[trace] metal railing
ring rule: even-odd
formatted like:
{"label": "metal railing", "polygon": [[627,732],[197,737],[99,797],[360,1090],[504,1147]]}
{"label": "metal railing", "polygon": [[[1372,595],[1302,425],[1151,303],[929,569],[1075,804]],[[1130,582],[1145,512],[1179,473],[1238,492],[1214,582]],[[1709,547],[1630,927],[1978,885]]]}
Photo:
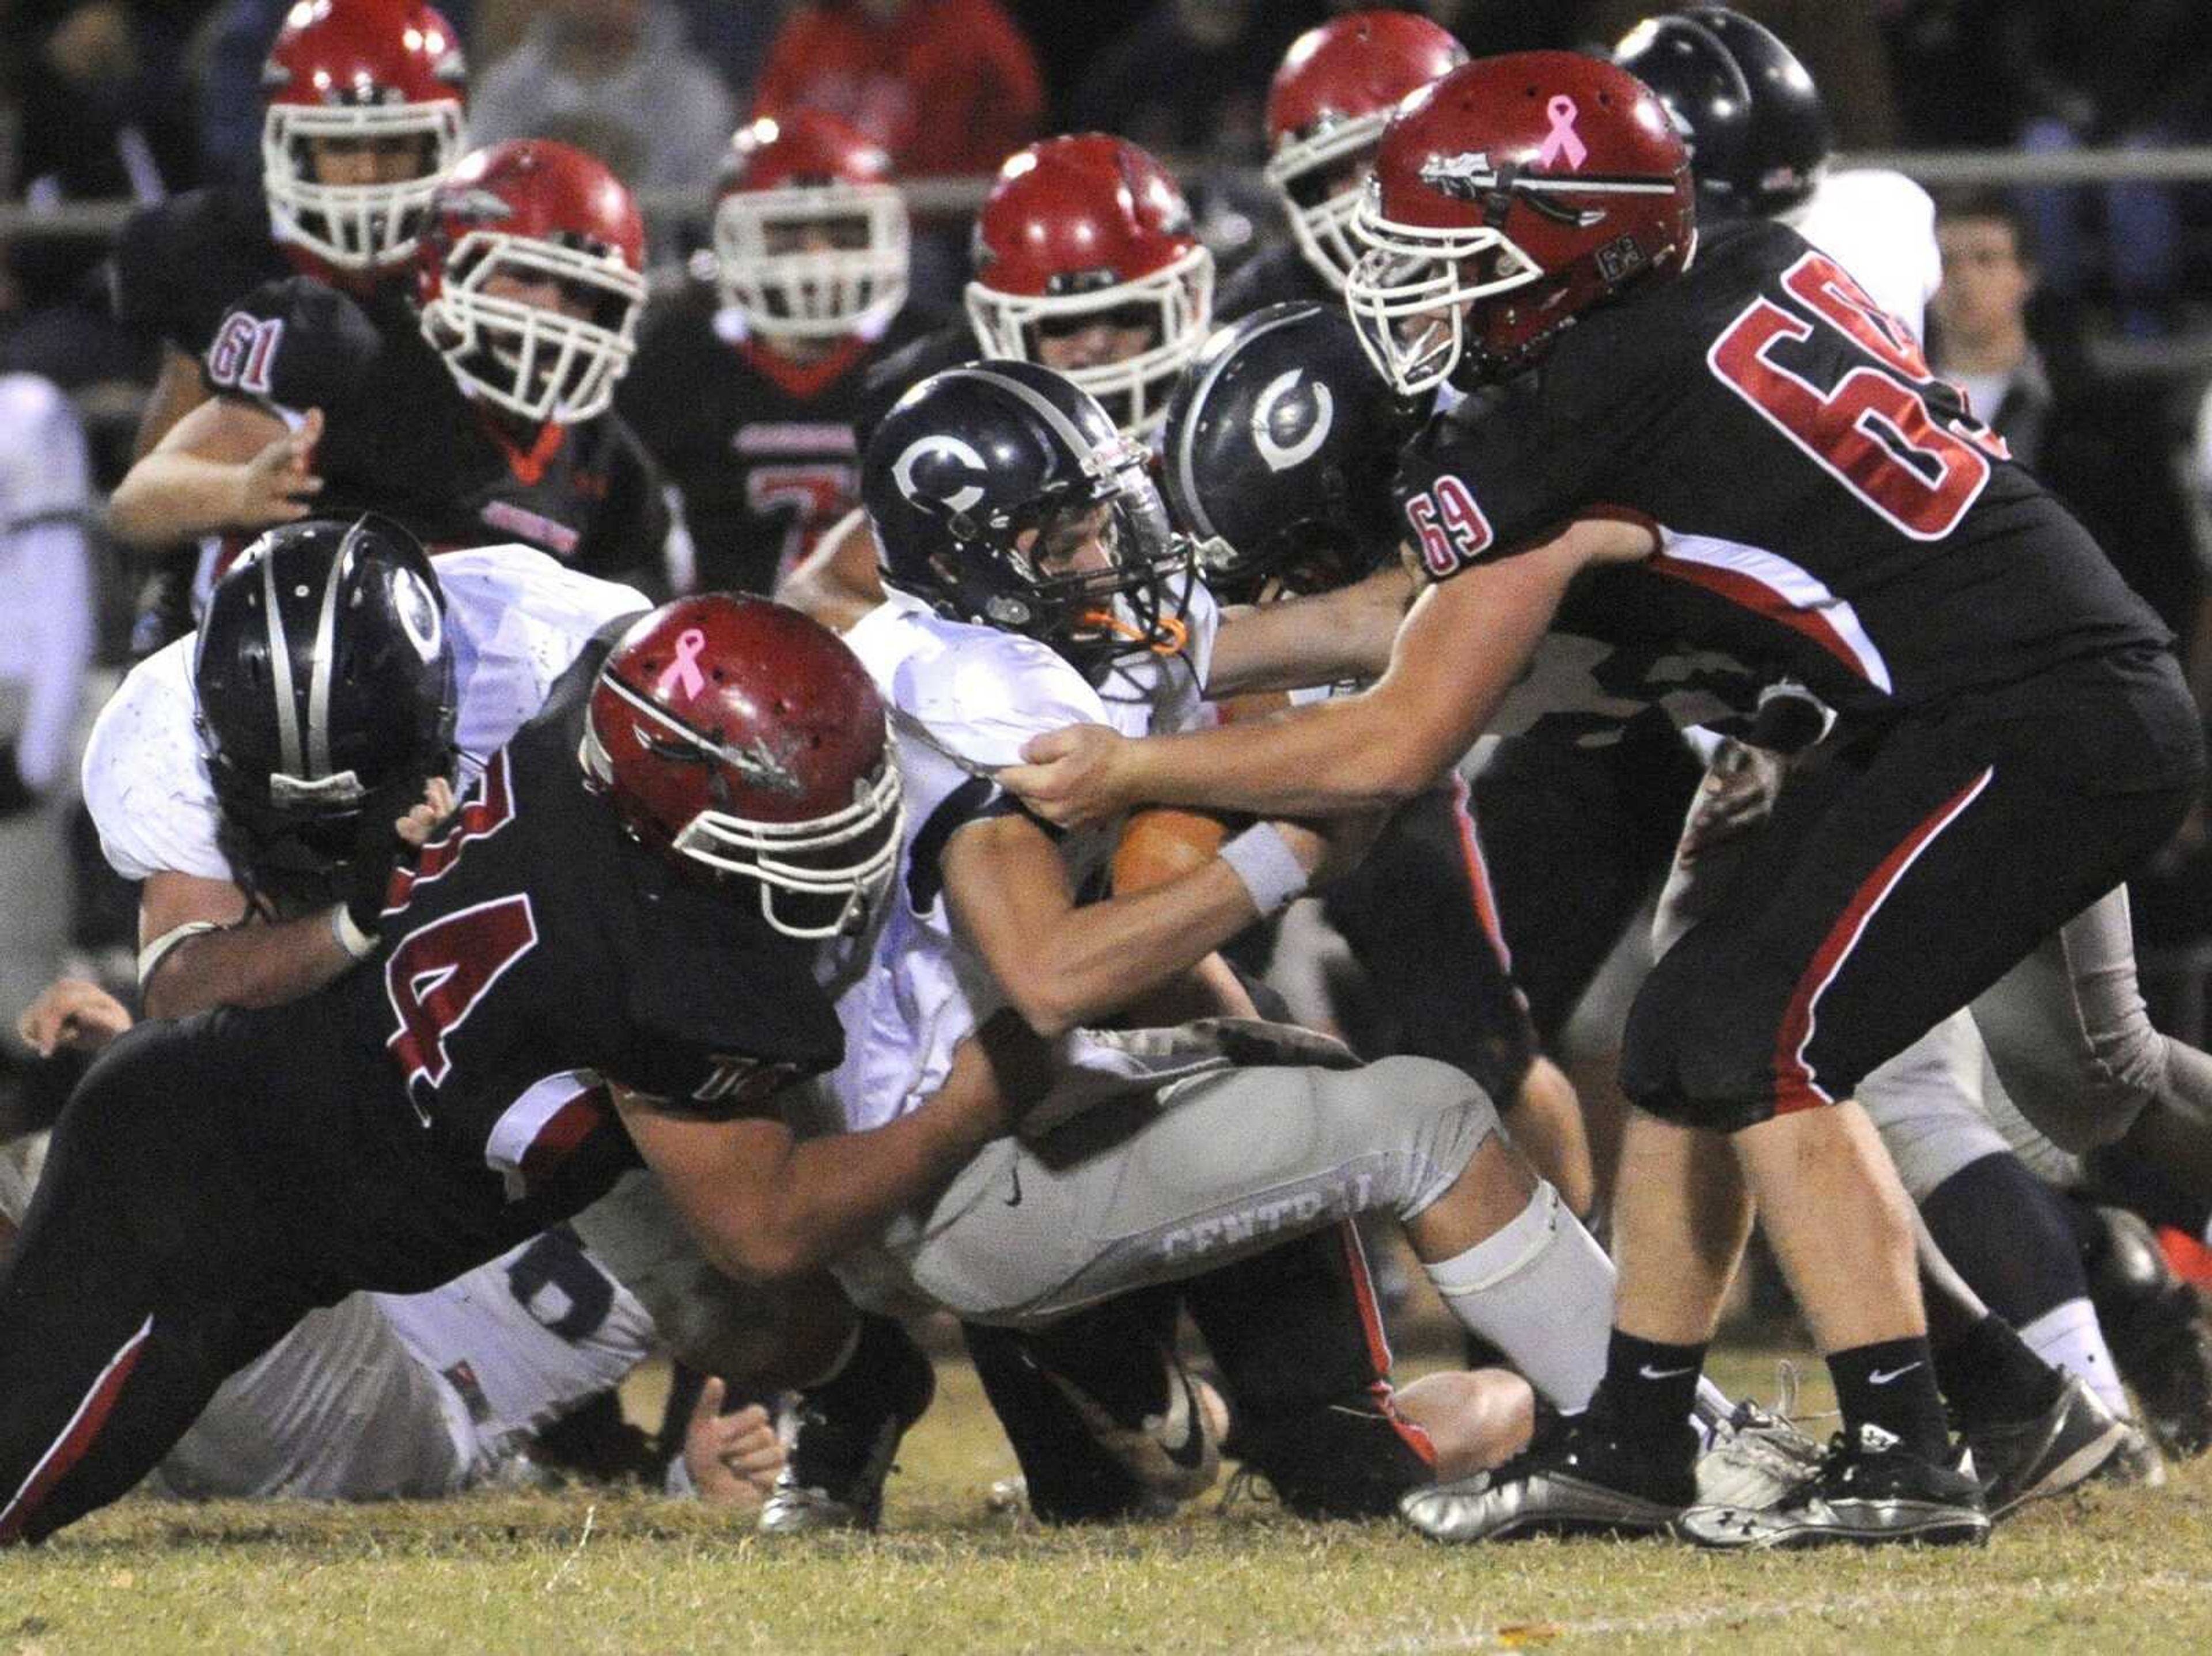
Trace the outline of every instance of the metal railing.
{"label": "metal railing", "polygon": [[[2130,182],[2166,184],[2212,183],[2212,145],[2172,149],[2102,149],[2035,153],[2011,150],[1875,151],[1839,153],[1832,164],[1838,168],[1875,167],[1899,170],[1930,188],[1956,185],[2092,185]],[[129,201],[99,201],[34,207],[21,202],[0,203],[0,239],[64,238],[94,239],[113,235],[137,207]],[[968,214],[981,206],[989,182],[985,176],[921,178],[906,181],[902,186],[912,208],[920,214]],[[678,219],[703,211],[705,197],[692,192],[656,191],[641,196],[641,205],[649,219]],[[1187,181],[1207,179],[1257,190],[1261,183],[1256,170],[1217,167],[1198,159],[1183,158],[1176,169]]]}

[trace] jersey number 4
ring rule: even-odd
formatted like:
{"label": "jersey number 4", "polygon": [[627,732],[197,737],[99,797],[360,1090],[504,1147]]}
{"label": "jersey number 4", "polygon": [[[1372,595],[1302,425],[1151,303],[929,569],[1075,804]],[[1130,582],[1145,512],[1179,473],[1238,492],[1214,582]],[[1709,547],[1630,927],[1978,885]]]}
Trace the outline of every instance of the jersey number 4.
{"label": "jersey number 4", "polygon": [[408,934],[385,964],[387,996],[399,1025],[386,1042],[398,1060],[411,1094],[420,1082],[433,1089],[442,1084],[452,1066],[446,1043],[502,974],[537,943],[538,936],[528,894],[516,894],[457,911]]}
{"label": "jersey number 4", "polygon": [[[1989,480],[1992,460],[2008,458],[2003,440],[1971,416],[1960,393],[1937,381],[1910,334],[1876,305],[1838,265],[1815,252],[1795,264],[1781,280],[1787,294],[1805,308],[1802,315],[1762,296],[1740,314],[1708,351],[1708,367],[1717,378],[1835,479],[1903,534],[1923,542],[1942,540],[1955,528]],[[1820,325],[1840,332],[1874,359],[1875,366],[1854,367],[1826,389],[1784,367],[1777,354],[1808,340]]]}

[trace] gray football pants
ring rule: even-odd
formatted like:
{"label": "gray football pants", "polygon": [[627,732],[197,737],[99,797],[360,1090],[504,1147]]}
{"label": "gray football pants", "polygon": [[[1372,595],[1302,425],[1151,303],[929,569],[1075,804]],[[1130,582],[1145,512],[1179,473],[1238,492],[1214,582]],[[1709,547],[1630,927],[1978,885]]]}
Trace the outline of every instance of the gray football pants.
{"label": "gray football pants", "polygon": [[868,1266],[885,1263],[925,1298],[968,1319],[1018,1327],[1045,1323],[1091,1303],[1152,1284],[1188,1277],[1358,1213],[1378,1210],[1412,1219],[1448,1191],[1498,1124],[1492,1101],[1470,1077],[1439,1062],[1401,1056],[1347,1070],[1275,1065],[1212,1071],[1091,1109],[1036,1143],[1008,1138],[988,1144],[928,1210],[893,1222],[872,1261],[856,1261],[847,1280],[857,1297],[881,1302],[883,1283]]}

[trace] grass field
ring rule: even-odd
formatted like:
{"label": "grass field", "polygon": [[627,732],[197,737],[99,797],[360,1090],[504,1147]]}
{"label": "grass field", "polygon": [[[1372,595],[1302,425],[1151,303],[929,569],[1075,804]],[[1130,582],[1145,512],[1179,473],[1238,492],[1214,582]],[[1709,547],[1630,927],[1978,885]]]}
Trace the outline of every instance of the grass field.
{"label": "grass field", "polygon": [[[1307,1526],[1261,1505],[1219,1507],[1212,1495],[1170,1524],[1074,1533],[1044,1533],[986,1512],[986,1491],[1012,1464],[966,1367],[944,1362],[939,1404],[906,1442],[883,1536],[770,1544],[691,1504],[590,1490],[338,1509],[296,1505],[123,1503],[35,1551],[0,1561],[0,1656],[197,1651],[421,1652],[704,1651],[943,1653],[1007,1651],[1353,1653],[1542,1648],[1791,1652],[2192,1651],[2212,1639],[2212,1466],[2182,1468],[2163,1491],[2098,1491],[2030,1509],[1980,1553],[1902,1551],[1744,1560],[1707,1557],[1666,1544],[1589,1542],[1447,1550],[1390,1526]],[[1772,1353],[1735,1351],[1717,1368],[1723,1382],[1760,1390]]]}

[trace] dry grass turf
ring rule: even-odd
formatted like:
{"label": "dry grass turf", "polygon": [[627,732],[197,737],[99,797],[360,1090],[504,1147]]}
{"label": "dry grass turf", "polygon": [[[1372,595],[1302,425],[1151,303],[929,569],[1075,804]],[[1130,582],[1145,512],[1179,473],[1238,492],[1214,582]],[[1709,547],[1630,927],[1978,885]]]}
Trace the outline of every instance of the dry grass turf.
{"label": "dry grass turf", "polygon": [[[938,1406],[906,1443],[884,1535],[770,1544],[692,1504],[589,1489],[365,1507],[126,1501],[40,1550],[0,1558],[0,1656],[203,1651],[521,1653],[676,1651],[951,1653],[976,1652],[1313,1653],[1607,1649],[1788,1652],[2191,1651],[2212,1638],[2212,1467],[2185,1467],[2160,1492],[2100,1490],[2030,1510],[1982,1553],[1890,1551],[1749,1560],[1705,1557],[1668,1544],[1589,1542],[1447,1550],[1390,1526],[1304,1526],[1262,1504],[1218,1507],[1214,1496],[1165,1526],[1042,1533],[986,1511],[986,1491],[1012,1463],[965,1366],[946,1362]],[[1738,1353],[1722,1379],[1754,1388],[1768,1356]]]}

